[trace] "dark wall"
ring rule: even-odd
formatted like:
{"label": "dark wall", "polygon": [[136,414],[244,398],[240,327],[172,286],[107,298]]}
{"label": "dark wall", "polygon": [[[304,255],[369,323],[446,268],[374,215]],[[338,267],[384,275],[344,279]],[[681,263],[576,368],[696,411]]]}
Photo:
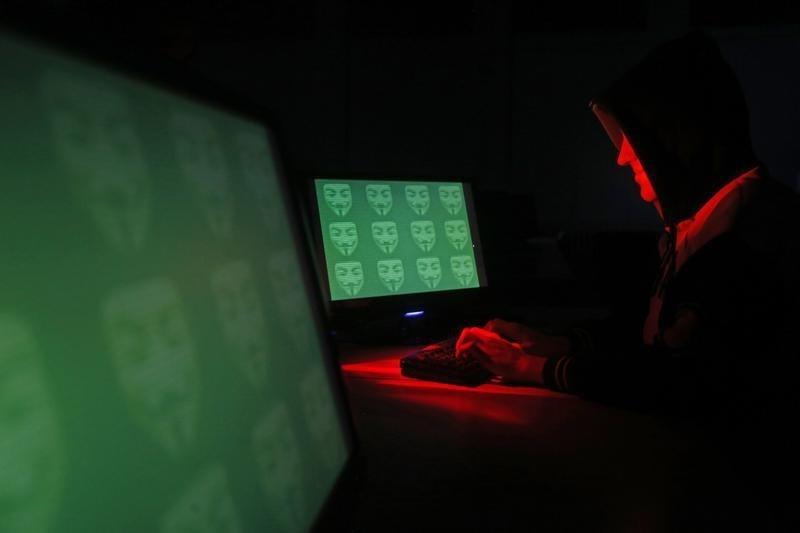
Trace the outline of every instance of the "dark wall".
{"label": "dark wall", "polygon": [[[616,167],[614,149],[586,105],[591,97],[659,42],[683,31],[673,28],[655,33],[628,31],[513,34],[503,22],[508,13],[470,33],[432,36],[384,35],[352,35],[335,29],[306,38],[202,44],[187,61],[207,76],[255,100],[269,110],[283,139],[286,162],[297,178],[317,173],[373,173],[378,175],[468,177],[481,187],[534,195],[541,234],[552,234],[564,230],[656,229],[659,222],[652,209],[639,200],[637,190],[627,171]],[[724,53],[739,75],[750,105],[755,149],[777,178],[794,184],[800,166],[796,124],[800,123],[800,72],[793,66],[800,53],[800,32],[791,29],[753,28],[714,30]]]}

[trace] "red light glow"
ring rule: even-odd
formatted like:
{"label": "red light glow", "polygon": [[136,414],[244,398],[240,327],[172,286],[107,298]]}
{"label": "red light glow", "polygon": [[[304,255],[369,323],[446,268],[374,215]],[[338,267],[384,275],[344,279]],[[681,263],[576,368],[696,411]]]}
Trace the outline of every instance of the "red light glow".
{"label": "red light glow", "polygon": [[657,196],[649,178],[633,148],[625,135],[622,135],[622,143],[617,162],[618,166],[630,166],[634,174],[634,178],[640,189],[640,195],[643,200],[648,203],[652,203],[657,200]]}
{"label": "red light glow", "polygon": [[516,386],[494,382],[475,387],[468,387],[409,378],[401,374],[399,360],[408,350],[396,349],[391,353],[382,353],[361,361],[344,363],[341,367],[345,377],[351,385],[355,384],[363,390],[364,386],[378,388],[381,397],[390,398],[408,404],[414,404],[428,411],[436,411],[454,419],[477,418],[505,425],[527,425],[542,407],[541,402],[537,403],[534,399],[569,397],[546,389],[529,386]]}

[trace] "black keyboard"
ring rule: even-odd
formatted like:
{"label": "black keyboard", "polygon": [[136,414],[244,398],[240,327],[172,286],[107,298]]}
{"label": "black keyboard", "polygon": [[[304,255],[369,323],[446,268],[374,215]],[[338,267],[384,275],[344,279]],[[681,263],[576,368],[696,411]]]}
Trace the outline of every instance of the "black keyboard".
{"label": "black keyboard", "polygon": [[490,381],[495,376],[483,367],[476,359],[468,356],[457,357],[455,351],[456,337],[444,341],[426,346],[400,359],[401,375],[426,380],[470,386],[476,386]]}

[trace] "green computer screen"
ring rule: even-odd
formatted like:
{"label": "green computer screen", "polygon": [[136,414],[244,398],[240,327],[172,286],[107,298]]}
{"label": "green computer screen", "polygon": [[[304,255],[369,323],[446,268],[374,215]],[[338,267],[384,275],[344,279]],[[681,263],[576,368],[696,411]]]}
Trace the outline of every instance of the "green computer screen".
{"label": "green computer screen", "polygon": [[475,288],[481,286],[482,272],[476,245],[473,214],[465,184],[459,182],[315,179],[315,190],[331,300],[341,300]]}
{"label": "green computer screen", "polygon": [[304,531],[310,527],[350,454],[350,438],[327,354],[290,226],[268,131],[255,121],[0,32],[0,246],[0,532],[189,532]]}

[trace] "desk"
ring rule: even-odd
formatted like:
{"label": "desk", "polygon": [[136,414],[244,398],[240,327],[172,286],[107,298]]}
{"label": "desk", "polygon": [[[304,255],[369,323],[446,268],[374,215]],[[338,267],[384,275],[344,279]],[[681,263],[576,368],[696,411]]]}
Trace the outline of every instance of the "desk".
{"label": "desk", "polygon": [[765,530],[746,490],[731,478],[702,444],[656,418],[587,402],[578,398],[535,387],[492,384],[469,388],[417,380],[400,376],[399,360],[411,347],[370,347],[341,345],[341,365],[367,467],[356,519],[358,531],[536,531],[625,532]]}

